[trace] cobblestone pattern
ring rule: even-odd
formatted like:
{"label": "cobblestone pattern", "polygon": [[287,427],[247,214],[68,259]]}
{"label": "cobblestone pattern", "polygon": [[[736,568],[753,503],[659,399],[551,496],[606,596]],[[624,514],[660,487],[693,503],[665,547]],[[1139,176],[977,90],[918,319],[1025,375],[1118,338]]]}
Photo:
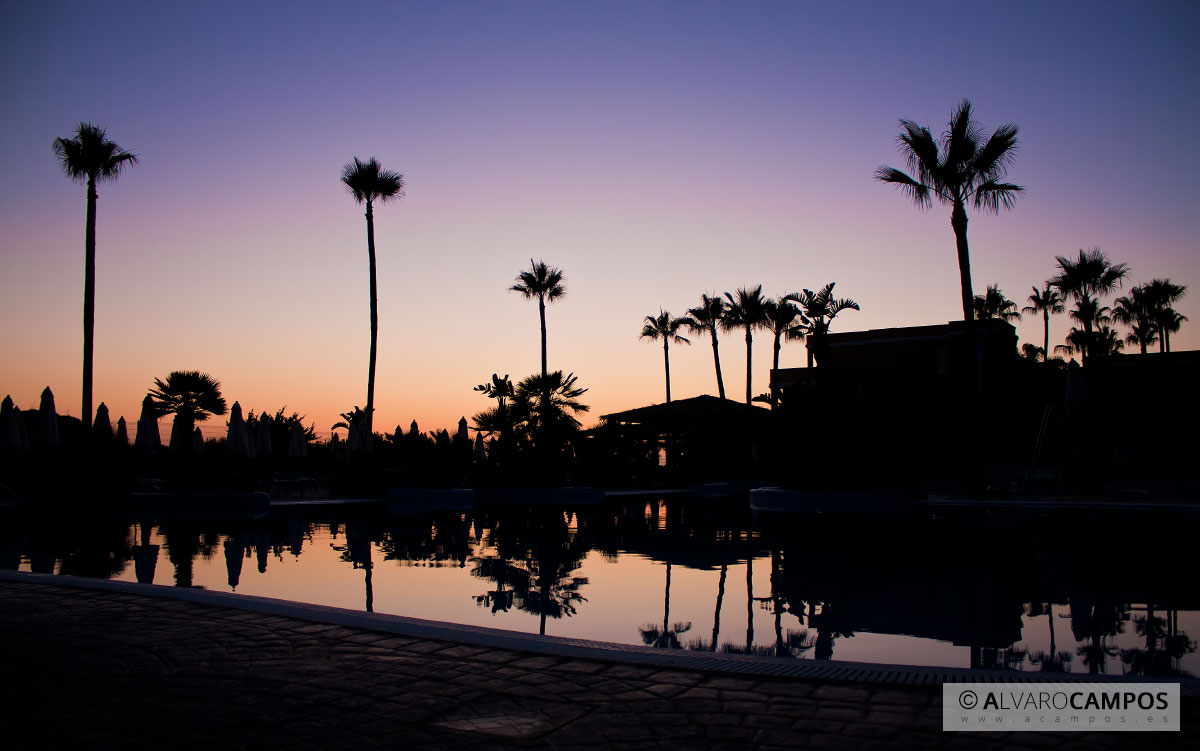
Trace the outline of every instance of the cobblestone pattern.
{"label": "cobblestone pattern", "polygon": [[1037,749],[1198,748],[1198,701],[1185,699],[1183,733],[942,733],[939,687],[827,684],[797,679],[744,677],[545,656],[420,639],[168,599],[0,580],[0,715],[4,748],[145,749],[684,749],[977,749]]}

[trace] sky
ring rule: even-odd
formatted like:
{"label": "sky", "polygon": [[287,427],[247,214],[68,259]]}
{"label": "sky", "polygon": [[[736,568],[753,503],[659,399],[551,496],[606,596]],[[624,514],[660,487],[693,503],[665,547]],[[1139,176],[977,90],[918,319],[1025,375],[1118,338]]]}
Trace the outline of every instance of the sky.
{"label": "sky", "polygon": [[[372,157],[406,177],[407,197],[376,209],[380,315],[375,427],[449,428],[489,405],[472,387],[499,373],[521,378],[539,370],[538,305],[506,290],[533,258],[564,269],[568,293],[547,309],[550,368],[576,373],[593,411],[584,419],[664,400],[662,351],[637,337],[647,314],[683,314],[700,296],[758,284],[772,297],[836,281],[836,293],[861,303],[835,320],[833,331],[944,323],[962,315],[957,264],[948,206],[922,212],[872,174],[881,164],[904,166],[896,148],[900,117],[941,132],[957,102],[969,97],[984,130],[1017,123],[1020,150],[1007,176],[1027,189],[1014,208],[997,216],[968,212],[974,291],[994,282],[1018,304],[1055,270],[1054,257],[1097,246],[1131,268],[1131,283],[1166,277],[1190,288],[1177,308],[1188,318],[1172,349],[1200,349],[1200,152],[1197,142],[1200,7],[1192,3],[427,2],[349,3],[0,2],[0,165],[0,389],[25,410],[49,384],[61,413],[80,413],[85,189],[62,175],[50,145],[87,120],[141,160],[116,182],[99,186],[94,398],[133,423],[152,380],[175,370],[209,371],[245,410],[299,412],[325,436],[340,413],[364,403],[370,330],[364,213],[337,179],[344,163]],[[710,345],[696,338],[671,350],[672,397],[716,392]],[[720,339],[728,395],[745,394],[745,345],[740,333]],[[753,392],[766,392],[771,350],[769,335],[755,338]],[[1028,317],[1017,326],[1021,341],[1042,342],[1042,320]],[[780,365],[803,366],[804,345],[788,343]],[[1061,315],[1051,319],[1052,346],[1071,324]]]}

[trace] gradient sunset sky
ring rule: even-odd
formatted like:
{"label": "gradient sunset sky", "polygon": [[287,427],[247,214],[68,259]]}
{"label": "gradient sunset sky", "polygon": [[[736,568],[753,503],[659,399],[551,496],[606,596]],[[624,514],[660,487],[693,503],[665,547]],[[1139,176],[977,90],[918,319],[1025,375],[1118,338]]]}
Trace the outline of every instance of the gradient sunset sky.
{"label": "gradient sunset sky", "polygon": [[[1053,257],[1096,246],[1132,267],[1132,283],[1165,276],[1190,288],[1178,309],[1189,317],[1172,348],[1200,349],[1200,151],[1197,146],[1200,7],[1194,3],[826,3],[784,2],[106,3],[4,2],[0,7],[0,165],[0,391],[30,409],[48,384],[62,413],[79,415],[85,190],[62,175],[50,143],[90,120],[142,163],[99,191],[95,400],[133,422],[151,381],[173,370],[208,370],[245,409],[299,411],[325,436],[338,413],[364,403],[369,337],[365,221],[337,176],[346,161],[374,156],[407,178],[408,197],[376,210],[380,315],[376,430],[417,420],[424,430],[448,427],[489,405],[472,387],[496,372],[520,378],[539,369],[537,305],[506,289],[532,256],[564,269],[569,294],[548,309],[550,367],[576,372],[595,415],[663,400],[662,349],[637,338],[644,317],[663,308],[681,316],[701,295],[761,283],[771,296],[837,281],[836,292],[863,305],[837,318],[833,331],[940,323],[961,316],[954,240],[945,206],[923,213],[871,175],[880,164],[902,165],[895,145],[899,118],[914,119],[940,133],[957,102],[968,97],[987,132],[1008,121],[1020,125],[1020,151],[1008,178],[1028,188],[1013,211],[994,216],[972,213],[969,231],[976,293],[993,281],[1018,303],[1054,271]],[[700,338],[672,350],[673,398],[715,392],[711,347]],[[726,387],[733,398],[744,394],[744,340],[734,333],[721,340]],[[771,339],[756,336],[754,392],[766,391]],[[1019,323],[1021,341],[1042,341],[1041,320]],[[789,343],[782,365],[803,365],[805,348]],[[1060,344],[1070,324],[1063,315],[1052,319],[1051,339]]]}

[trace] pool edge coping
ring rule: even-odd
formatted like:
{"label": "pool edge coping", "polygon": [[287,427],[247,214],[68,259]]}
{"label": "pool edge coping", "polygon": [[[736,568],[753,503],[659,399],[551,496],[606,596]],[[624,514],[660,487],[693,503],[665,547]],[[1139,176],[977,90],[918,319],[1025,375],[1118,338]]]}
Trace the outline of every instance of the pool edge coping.
{"label": "pool edge coping", "polygon": [[0,580],[71,588],[124,593],[137,596],[175,600],[312,622],[388,633],[397,636],[445,641],[472,646],[501,649],[558,657],[702,672],[833,682],[935,687],[944,683],[996,682],[1001,683],[1083,682],[1119,683],[1128,681],[1180,683],[1183,695],[1200,696],[1200,679],[1179,677],[1043,673],[837,661],[815,661],[764,656],[663,649],[567,637],[545,636],[495,628],[376,613],[251,595],[243,595],[191,588],[5,570],[0,572]]}

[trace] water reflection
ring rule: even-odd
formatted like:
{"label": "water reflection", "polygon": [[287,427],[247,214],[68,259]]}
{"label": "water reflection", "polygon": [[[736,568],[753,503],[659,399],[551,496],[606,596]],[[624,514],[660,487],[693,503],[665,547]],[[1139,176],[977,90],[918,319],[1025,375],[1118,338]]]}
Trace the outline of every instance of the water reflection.
{"label": "water reflection", "polygon": [[[948,664],[994,669],[1161,675],[1197,672],[1197,642],[1187,633],[1200,627],[1200,587],[1194,579],[1196,517],[1185,514],[957,514],[861,520],[825,515],[752,518],[743,501],[674,498],[568,507],[482,507],[471,511],[391,515],[381,506],[281,508],[261,519],[74,520],[9,514],[0,521],[0,565],[38,572],[204,586],[333,604],[353,594],[353,606],[389,612],[647,645],[806,659]],[[353,573],[352,583],[331,584],[339,570]]]}

